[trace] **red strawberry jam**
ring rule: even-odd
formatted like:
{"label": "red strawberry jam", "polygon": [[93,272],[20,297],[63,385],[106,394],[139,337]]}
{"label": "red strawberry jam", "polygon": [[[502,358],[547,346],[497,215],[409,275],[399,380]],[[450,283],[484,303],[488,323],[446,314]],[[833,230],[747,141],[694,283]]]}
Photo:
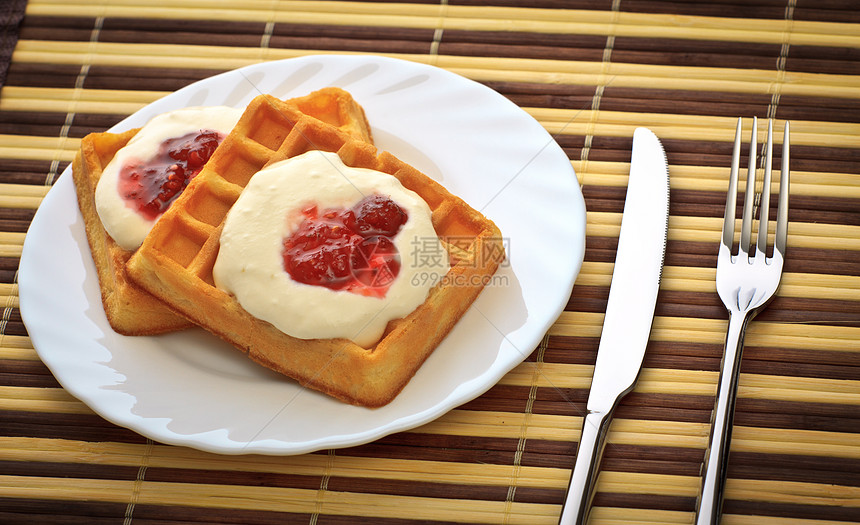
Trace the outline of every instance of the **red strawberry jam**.
{"label": "red strawberry jam", "polygon": [[365,197],[350,209],[331,208],[318,213],[317,206],[311,206],[303,210],[304,219],[295,232],[285,239],[283,252],[284,268],[295,281],[368,296],[383,297],[399,272],[400,260],[393,238],[408,218],[406,212],[389,198],[378,194]]}
{"label": "red strawberry jam", "polygon": [[121,196],[128,205],[136,209],[149,220],[153,220],[163,213],[185,188],[191,179],[200,172],[225,136],[220,132],[209,130],[202,130],[179,137],[168,139],[162,143],[157,154],[149,161],[145,163],[137,160],[128,161],[120,170],[118,188]]}

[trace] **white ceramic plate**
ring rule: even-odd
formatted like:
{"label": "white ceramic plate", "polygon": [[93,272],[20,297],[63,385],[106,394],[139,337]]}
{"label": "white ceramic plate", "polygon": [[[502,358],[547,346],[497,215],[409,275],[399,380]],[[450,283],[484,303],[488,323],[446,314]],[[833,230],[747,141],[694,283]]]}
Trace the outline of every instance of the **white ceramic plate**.
{"label": "white ceramic plate", "polygon": [[257,64],[200,81],[152,103],[115,126],[111,132],[136,127],[165,110],[194,105],[245,105],[260,92],[284,98],[303,95],[328,85],[347,88],[366,111],[377,145],[421,169],[496,222],[504,235],[509,258],[472,307],[394,401],[381,409],[368,409],[347,405],[309,390],[252,362],[226,344],[199,329],[156,337],[124,337],[112,331],[106,320],[69,169],[65,171],[45,198],[32,223],[21,256],[19,279],[21,313],[38,354],[65,388],[105,418],[159,442],[184,445],[218,453],[292,454],[360,444],[426,423],[485,392],[533,351],[568,299],[584,253],[585,207],[570,161],[549,134],[529,115],[493,90],[446,71],[425,65],[378,56],[314,56]]}

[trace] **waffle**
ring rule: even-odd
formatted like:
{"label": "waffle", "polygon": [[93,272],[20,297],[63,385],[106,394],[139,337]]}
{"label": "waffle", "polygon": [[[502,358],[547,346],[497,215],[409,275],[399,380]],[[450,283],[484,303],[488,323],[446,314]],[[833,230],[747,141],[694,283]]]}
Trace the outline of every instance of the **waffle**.
{"label": "waffle", "polygon": [[[95,189],[103,170],[117,152],[137,133],[136,129],[121,133],[92,133],[84,137],[72,165],[72,173],[89,243],[96,268],[104,309],[109,323],[116,332],[127,335],[150,335],[178,330],[193,325],[189,321],[169,308],[162,302],[140,288],[128,279],[126,264],[133,253],[118,246],[105,230],[99,218],[95,204]],[[347,92],[338,88],[326,88],[287,102],[297,105],[299,111],[332,125],[357,140],[373,141],[362,107]]]}
{"label": "waffle", "polygon": [[[291,106],[266,95],[257,97],[202,171],[156,225],[128,265],[130,276],[141,286],[211,332],[228,341],[257,362],[294,379],[303,385],[355,405],[377,407],[390,403],[472,303],[505,256],[499,229],[489,220],[422,173],[388,153],[379,153],[374,146],[358,141],[319,120],[307,118]],[[296,339],[246,312],[233,296],[215,287],[211,271],[217,256],[223,219],[251,176],[266,165],[315,149],[336,152],[347,165],[375,169],[395,176],[407,188],[419,194],[431,208],[433,225],[445,245],[456,246],[458,250],[448,249],[453,263],[447,275],[429,293],[427,299],[405,318],[390,321],[380,342],[366,349],[346,339]]]}

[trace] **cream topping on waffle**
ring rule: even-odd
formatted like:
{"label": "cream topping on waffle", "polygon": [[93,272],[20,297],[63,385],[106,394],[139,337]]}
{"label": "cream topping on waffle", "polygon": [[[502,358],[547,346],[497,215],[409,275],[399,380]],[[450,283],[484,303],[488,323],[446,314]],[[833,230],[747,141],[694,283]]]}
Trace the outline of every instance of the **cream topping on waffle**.
{"label": "cream topping on waffle", "polygon": [[164,141],[206,129],[228,134],[241,117],[243,110],[224,106],[214,107],[189,107],[160,114],[144,125],[125,147],[118,151],[114,157],[105,168],[98,182],[95,193],[95,201],[98,214],[107,233],[125,250],[134,250],[138,248],[156,221],[145,217],[120,195],[119,188],[120,171],[129,161],[147,161],[155,156]]}
{"label": "cream topping on waffle", "polygon": [[[252,315],[270,323],[288,335],[303,339],[347,338],[362,346],[372,346],[380,339],[389,321],[407,316],[425,300],[431,288],[442,279],[449,269],[448,256],[432,225],[430,208],[421,197],[406,188],[393,176],[373,170],[345,166],[337,154],[314,150],[299,156],[272,164],[255,174],[227,215],[220,239],[220,250],[212,272],[217,287],[235,295],[241,306]],[[295,230],[303,219],[302,210],[315,203],[320,209],[352,206],[365,196],[375,193],[388,196],[408,213],[408,219],[393,239],[400,256],[400,271],[383,298],[373,297],[296,282],[285,272],[282,252],[284,239]]]}

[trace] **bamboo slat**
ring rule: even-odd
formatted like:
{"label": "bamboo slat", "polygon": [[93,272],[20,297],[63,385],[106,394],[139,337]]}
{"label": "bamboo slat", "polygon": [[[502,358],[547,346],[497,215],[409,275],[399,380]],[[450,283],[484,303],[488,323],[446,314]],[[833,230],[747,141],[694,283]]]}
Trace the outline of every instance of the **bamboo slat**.
{"label": "bamboo slat", "polygon": [[[799,274],[786,272],[783,276],[778,296],[785,297],[798,297],[839,300],[854,300],[860,292],[860,279],[850,276]],[[715,268],[680,267],[666,266],[661,281],[661,289],[677,291],[708,293],[715,293]],[[577,279],[576,284],[588,286],[606,286],[610,285],[613,266],[612,263],[592,262],[585,261]]]}
{"label": "bamboo slat", "polygon": [[32,344],[29,337],[4,334],[0,335],[0,348],[4,355],[8,352],[22,351],[22,355],[32,355],[33,349]]}
{"label": "bamboo slat", "polygon": [[[472,465],[450,462],[321,455],[314,454],[284,458],[267,456],[245,456],[234,458],[198,452],[188,449],[154,445],[146,455],[147,468],[178,468],[200,470],[226,470],[318,476],[326,472],[329,476],[340,477],[491,485],[504,485],[509,482],[513,467],[506,465],[485,465],[483,470],[476,471]],[[0,439],[0,457],[8,461],[60,462],[72,461],[117,466],[138,467],[145,450],[150,445],[104,443],[98,444],[76,441],[40,439]],[[559,487],[569,479],[569,470],[519,466],[517,474],[518,484],[529,487]]]}
{"label": "bamboo slat", "polygon": [[38,354],[31,348],[21,348],[9,347],[6,341],[9,337],[16,337],[5,335],[0,340],[0,360],[14,360],[39,361]]}
{"label": "bamboo slat", "polygon": [[[788,348],[801,348],[813,350],[826,350],[856,352],[853,343],[860,335],[860,329],[851,327],[804,325],[799,326],[783,323],[760,323],[750,325],[747,331],[746,344],[752,346],[759,345],[764,342]],[[727,321],[685,318],[669,318],[657,316],[654,321],[650,340],[684,341],[717,344],[722,345]],[[550,331],[550,335],[564,335],[584,337],[598,337],[603,318],[601,314],[577,312],[563,312]]]}
{"label": "bamboo slat", "polygon": [[[189,505],[197,507],[220,509],[246,509],[304,513],[323,512],[327,514],[370,518],[382,516],[404,519],[467,520],[474,523],[495,523],[502,514],[510,523],[529,524],[557,522],[557,505],[465,500],[410,497],[404,496],[325,491],[321,506],[317,508],[316,497],[319,491],[276,487],[261,487],[210,485],[198,483],[143,482],[136,493],[136,503],[142,505]],[[101,501],[125,503],[135,488],[131,481],[75,479],[72,483],[69,479],[44,477],[25,481],[17,476],[0,476],[0,491],[10,497],[31,497],[65,500],[79,500],[97,492]]]}
{"label": "bamboo slat", "polygon": [[73,397],[61,388],[35,388],[0,386],[0,410],[16,410],[49,413],[89,414],[93,412],[82,403]]}

